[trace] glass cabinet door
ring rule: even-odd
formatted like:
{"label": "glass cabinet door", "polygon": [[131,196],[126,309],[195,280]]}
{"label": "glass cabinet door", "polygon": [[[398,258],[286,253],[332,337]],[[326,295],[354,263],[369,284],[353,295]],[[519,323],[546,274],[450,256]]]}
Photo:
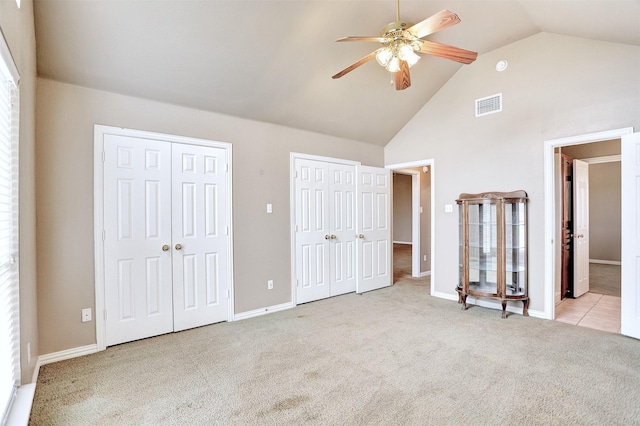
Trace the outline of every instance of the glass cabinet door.
{"label": "glass cabinet door", "polygon": [[526,261],[527,257],[526,248],[526,213],[525,204],[521,202],[505,202],[505,224],[506,250],[505,255],[506,259],[506,296],[519,296],[525,294],[526,284]]}
{"label": "glass cabinet door", "polygon": [[496,204],[488,202],[469,203],[468,207],[469,265],[469,290],[485,293],[497,293],[497,234],[496,211]]}

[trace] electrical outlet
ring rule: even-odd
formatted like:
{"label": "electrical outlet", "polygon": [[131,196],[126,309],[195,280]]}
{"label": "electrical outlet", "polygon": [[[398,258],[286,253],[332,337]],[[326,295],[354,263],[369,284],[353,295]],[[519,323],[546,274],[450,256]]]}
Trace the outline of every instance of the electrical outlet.
{"label": "electrical outlet", "polygon": [[270,290],[274,289],[273,288],[273,280],[268,280],[267,283],[267,288]]}
{"label": "electrical outlet", "polygon": [[268,203],[266,206],[266,211],[269,215],[270,214],[273,212],[273,207],[271,203]]}
{"label": "electrical outlet", "polygon": [[27,344],[27,364],[30,364],[31,362],[31,346],[29,341]]}
{"label": "electrical outlet", "polygon": [[446,204],[445,207],[445,211],[446,213],[450,213],[453,212],[453,205],[449,204]]}
{"label": "electrical outlet", "polygon": [[427,261],[427,255],[424,255],[423,257],[423,261]]}
{"label": "electrical outlet", "polygon": [[85,308],[83,309],[82,310],[82,322],[88,322],[92,320],[92,309],[90,308]]}

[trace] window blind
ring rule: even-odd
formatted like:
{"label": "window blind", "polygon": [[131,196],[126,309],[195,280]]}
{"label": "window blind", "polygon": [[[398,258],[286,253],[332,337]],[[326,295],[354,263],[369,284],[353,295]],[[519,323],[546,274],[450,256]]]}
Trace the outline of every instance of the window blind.
{"label": "window blind", "polygon": [[0,32],[0,403],[1,425],[5,421],[17,388],[20,384],[19,315],[18,221],[18,134],[19,106],[18,75],[4,38]]}

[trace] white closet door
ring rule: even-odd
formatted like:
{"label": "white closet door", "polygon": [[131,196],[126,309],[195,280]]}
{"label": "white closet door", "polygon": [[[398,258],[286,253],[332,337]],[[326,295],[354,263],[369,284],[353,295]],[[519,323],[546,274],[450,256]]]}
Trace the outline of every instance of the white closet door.
{"label": "white closet door", "polygon": [[303,159],[295,159],[295,166],[296,176],[294,181],[295,193],[295,254],[297,287],[296,300],[298,304],[329,297],[331,293],[330,260],[330,242],[331,235],[329,227],[329,170],[326,162]]}
{"label": "white closet door", "polygon": [[331,234],[330,245],[330,256],[331,296],[354,292],[356,288],[356,251],[357,245],[356,222],[356,179],[355,166],[342,164],[329,163],[330,189],[330,213],[329,217]]}
{"label": "white closet door", "polygon": [[174,330],[177,331],[227,320],[228,316],[228,223],[226,199],[227,178],[225,149],[184,144],[173,144],[173,195],[172,230],[174,317]]}
{"label": "white closet door", "polygon": [[391,227],[390,223],[391,209],[391,190],[390,185],[391,177],[390,170],[381,168],[358,166],[358,204],[359,226],[358,269],[357,292],[360,293],[385,287],[390,286],[392,281],[392,266]]}
{"label": "white closet door", "polygon": [[105,135],[104,144],[104,230],[106,337],[106,345],[113,345],[173,331],[172,285],[171,280],[171,250],[163,251],[163,246],[171,244],[171,143],[114,135]]}

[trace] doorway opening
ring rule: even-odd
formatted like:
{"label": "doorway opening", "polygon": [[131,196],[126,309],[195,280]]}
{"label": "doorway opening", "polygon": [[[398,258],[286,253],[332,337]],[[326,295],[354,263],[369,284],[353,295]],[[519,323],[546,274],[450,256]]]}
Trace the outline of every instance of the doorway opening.
{"label": "doorway opening", "polygon": [[394,284],[401,282],[421,283],[429,286],[434,277],[433,262],[433,207],[434,203],[433,180],[433,160],[425,160],[385,166],[393,171],[393,204],[392,208],[393,220],[393,254]]}
{"label": "doorway opening", "polygon": [[[552,242],[553,250],[547,258],[552,267],[547,269],[547,299],[551,313],[550,319],[620,334],[621,318],[621,215],[621,138],[628,130],[615,131],[547,142],[547,155],[551,154],[553,166],[550,175],[548,167],[544,173],[550,178],[553,185],[551,196],[547,196],[547,215],[552,214],[552,230],[547,225],[547,234]],[[588,170],[586,185],[582,184],[584,195],[575,194],[579,184],[576,169],[576,164]],[[586,243],[586,253],[578,245]],[[576,221],[585,221],[579,229]],[[581,267],[579,258],[584,258]]]}
{"label": "doorway opening", "polygon": [[[608,140],[556,148],[556,158],[560,156],[560,185],[561,199],[556,207],[560,216],[560,231],[559,238],[561,242],[560,283],[556,283],[556,320],[615,333],[620,333],[621,306],[621,192],[621,139]],[[582,207],[573,196],[578,188],[578,173],[573,164],[588,171],[586,205]],[[584,263],[586,279],[580,279],[578,257],[585,256],[574,252],[586,242],[588,256]],[[586,226],[581,228],[571,219],[586,206]]]}

